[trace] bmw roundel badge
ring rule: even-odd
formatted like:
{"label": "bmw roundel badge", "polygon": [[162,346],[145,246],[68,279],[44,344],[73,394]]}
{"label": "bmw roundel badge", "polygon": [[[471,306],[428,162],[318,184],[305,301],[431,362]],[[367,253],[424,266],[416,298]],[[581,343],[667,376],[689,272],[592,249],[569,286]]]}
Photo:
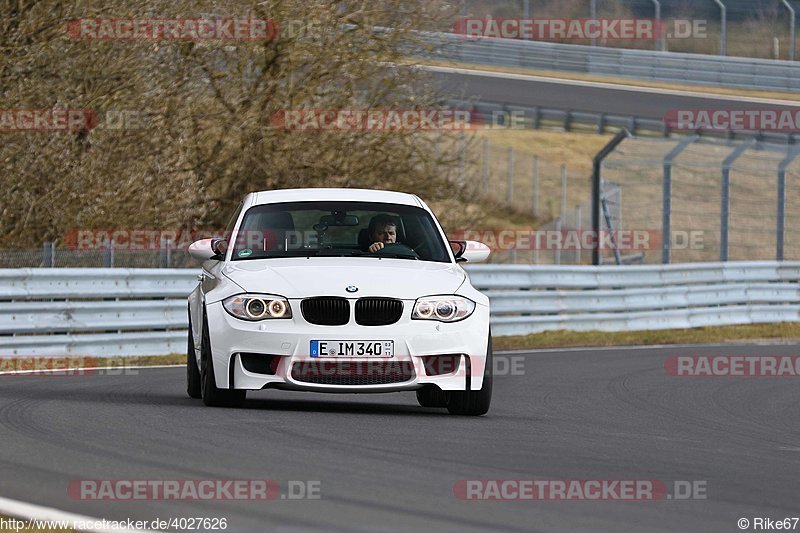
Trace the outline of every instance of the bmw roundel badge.
{"label": "bmw roundel badge", "polygon": [[357,287],[353,285],[349,285],[351,286],[347,286],[345,290],[350,293],[354,293],[358,291],[358,287]]}

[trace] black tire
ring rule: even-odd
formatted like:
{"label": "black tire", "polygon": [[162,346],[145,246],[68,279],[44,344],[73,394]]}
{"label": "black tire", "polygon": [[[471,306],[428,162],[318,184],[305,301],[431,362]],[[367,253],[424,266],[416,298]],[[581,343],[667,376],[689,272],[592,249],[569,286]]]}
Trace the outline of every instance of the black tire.
{"label": "black tire", "polygon": [[235,390],[221,389],[217,388],[214,374],[207,320],[204,315],[201,345],[201,364],[200,368],[201,384],[201,394],[203,401],[206,406],[219,407],[238,407],[242,406],[246,398],[246,390]]}
{"label": "black tire", "polygon": [[443,391],[435,386],[427,386],[416,391],[417,400],[420,406],[432,408],[443,408],[447,407],[449,399],[447,392]]}
{"label": "black tire", "polygon": [[192,332],[191,317],[189,323],[189,328],[187,348],[187,393],[190,398],[198,399],[202,397],[201,382],[200,372],[198,367],[195,352],[195,347]]}
{"label": "black tire", "polygon": [[481,416],[487,413],[491,404],[492,390],[492,379],[493,375],[492,370],[493,365],[492,350],[491,332],[488,340],[486,362],[484,371],[482,389],[475,391],[450,391],[450,399],[447,405],[448,412],[455,415],[476,416]]}

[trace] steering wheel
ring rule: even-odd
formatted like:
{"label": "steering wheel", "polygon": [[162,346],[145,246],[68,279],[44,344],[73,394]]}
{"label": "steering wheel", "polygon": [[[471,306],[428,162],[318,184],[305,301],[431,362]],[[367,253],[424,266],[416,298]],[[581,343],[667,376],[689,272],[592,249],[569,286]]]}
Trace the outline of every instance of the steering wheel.
{"label": "steering wheel", "polygon": [[418,258],[417,252],[411,247],[403,243],[386,243],[383,248],[377,251],[376,254],[386,253],[399,254],[412,255]]}

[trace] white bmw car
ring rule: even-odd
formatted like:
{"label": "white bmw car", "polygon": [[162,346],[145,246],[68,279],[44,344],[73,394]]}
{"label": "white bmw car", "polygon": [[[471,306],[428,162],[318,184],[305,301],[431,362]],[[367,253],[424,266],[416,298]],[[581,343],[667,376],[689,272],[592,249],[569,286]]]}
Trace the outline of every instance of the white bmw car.
{"label": "white bmw car", "polygon": [[449,241],[433,213],[421,199],[412,194],[372,190],[311,188],[249,193],[232,217],[227,233],[229,240],[206,239],[192,244],[189,254],[203,262],[200,282],[190,296],[187,374],[189,396],[202,399],[208,406],[241,406],[248,390],[277,389],[324,392],[371,393],[415,391],[420,406],[445,408],[455,415],[484,415],[489,409],[492,391],[492,352],[489,299],[473,287],[459,262],[486,260],[490,249],[478,242]]}

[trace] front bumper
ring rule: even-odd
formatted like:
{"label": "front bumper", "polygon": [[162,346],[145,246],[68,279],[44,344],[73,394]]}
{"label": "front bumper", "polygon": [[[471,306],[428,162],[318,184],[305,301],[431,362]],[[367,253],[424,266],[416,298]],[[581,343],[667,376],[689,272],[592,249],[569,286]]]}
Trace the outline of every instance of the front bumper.
{"label": "front bumper", "polygon": [[[444,390],[476,390],[482,387],[489,331],[489,308],[478,305],[471,316],[459,322],[449,324],[432,321],[411,320],[410,316],[414,301],[405,301],[403,314],[397,323],[387,326],[359,326],[352,320],[345,326],[322,326],[310,324],[304,320],[300,311],[300,300],[290,300],[293,315],[292,319],[250,322],[237,319],[228,314],[219,302],[207,305],[208,328],[217,387],[253,390],[272,388],[325,392],[388,392],[418,389],[426,385],[435,385]],[[364,368],[378,369],[380,360],[413,365],[413,378],[396,383],[349,385],[313,383],[297,380],[291,375],[294,363],[314,364],[321,360]],[[394,341],[394,358],[349,357],[325,358],[312,357],[310,353],[311,340],[352,341]],[[282,356],[274,375],[251,372],[244,367],[240,353]],[[459,366],[446,374],[429,376],[423,358],[428,356],[461,354]]]}

